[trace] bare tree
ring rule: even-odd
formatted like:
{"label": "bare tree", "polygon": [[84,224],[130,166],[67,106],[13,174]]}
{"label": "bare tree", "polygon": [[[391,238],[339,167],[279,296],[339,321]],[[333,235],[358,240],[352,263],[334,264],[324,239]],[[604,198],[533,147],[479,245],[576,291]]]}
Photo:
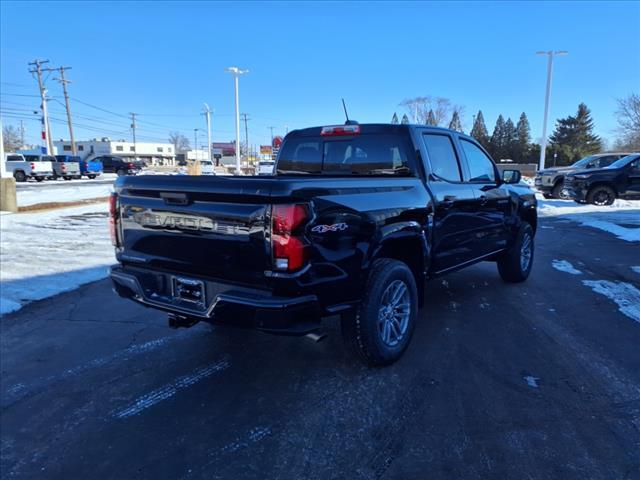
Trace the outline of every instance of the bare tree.
{"label": "bare tree", "polygon": [[188,138],[184,135],[179,132],[170,132],[168,140],[174,145],[175,152],[189,150],[190,148],[190,143]]}
{"label": "bare tree", "polygon": [[21,137],[19,130],[15,127],[11,125],[3,126],[3,142],[4,150],[8,152],[14,152],[22,147]]}
{"label": "bare tree", "polygon": [[618,125],[618,130],[619,137],[616,142],[616,148],[632,150],[640,150],[640,95],[631,93],[628,97],[617,100],[618,106],[616,113]]}
{"label": "bare tree", "polygon": [[406,108],[410,116],[415,118],[416,123],[423,124],[427,123],[430,109],[433,111],[433,121],[435,121],[435,125],[444,125],[451,117],[454,111],[458,111],[459,116],[463,108],[454,104],[448,99],[440,97],[426,96],[404,99],[399,105]]}

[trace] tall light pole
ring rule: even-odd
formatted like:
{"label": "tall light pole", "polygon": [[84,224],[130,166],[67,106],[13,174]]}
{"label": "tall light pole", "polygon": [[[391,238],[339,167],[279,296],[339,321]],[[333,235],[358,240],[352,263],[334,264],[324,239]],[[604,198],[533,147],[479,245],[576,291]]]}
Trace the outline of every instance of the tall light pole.
{"label": "tall light pole", "polygon": [[194,130],[194,144],[195,160],[199,160],[198,156],[197,141],[197,133],[199,130],[200,129],[196,128]]}
{"label": "tall light pole", "polygon": [[239,97],[239,76],[248,73],[248,70],[243,70],[237,67],[229,67],[225,70],[230,73],[234,76],[235,90],[235,110],[236,132],[236,142],[235,146],[236,154],[236,170],[235,174],[239,176],[241,171],[240,152],[240,130]]}
{"label": "tall light pole", "polygon": [[539,171],[545,168],[545,160],[547,141],[547,126],[552,82],[553,60],[555,56],[567,55],[568,51],[548,51],[539,51],[535,53],[538,55],[548,55],[547,72],[547,77],[544,114],[541,150],[539,164]]}
{"label": "tall light pole", "polygon": [[208,154],[208,160],[211,161],[213,160],[212,151],[211,127],[211,123],[210,118],[211,110],[206,102],[204,104],[204,112],[206,119],[207,128],[208,150],[207,148]]}

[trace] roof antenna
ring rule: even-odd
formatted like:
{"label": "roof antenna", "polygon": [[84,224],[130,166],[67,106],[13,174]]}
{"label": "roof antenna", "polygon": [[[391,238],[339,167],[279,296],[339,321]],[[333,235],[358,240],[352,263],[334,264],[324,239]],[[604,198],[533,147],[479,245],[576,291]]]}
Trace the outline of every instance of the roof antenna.
{"label": "roof antenna", "polygon": [[358,122],[354,120],[350,120],[348,116],[346,105],[344,99],[345,98],[342,98],[342,102],[345,115],[346,118],[345,125],[351,125],[358,124]]}

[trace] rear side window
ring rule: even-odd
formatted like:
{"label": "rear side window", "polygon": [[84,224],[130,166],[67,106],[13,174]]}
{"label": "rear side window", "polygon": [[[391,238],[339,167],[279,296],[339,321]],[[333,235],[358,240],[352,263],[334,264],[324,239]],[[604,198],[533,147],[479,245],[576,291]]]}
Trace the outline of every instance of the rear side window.
{"label": "rear side window", "polygon": [[459,139],[466,157],[470,172],[470,182],[495,182],[495,170],[493,162],[489,158],[478,146],[464,139]]}
{"label": "rear side window", "polygon": [[432,134],[424,134],[423,138],[427,151],[431,168],[431,172],[439,178],[450,181],[458,182],[462,180],[459,164],[451,139],[448,135]]}
{"label": "rear side window", "polygon": [[286,141],[280,154],[276,171],[280,174],[295,174],[299,173],[316,174],[357,175],[405,175],[412,174],[403,135],[364,135],[343,138],[333,138],[329,139],[318,137],[292,138]]}

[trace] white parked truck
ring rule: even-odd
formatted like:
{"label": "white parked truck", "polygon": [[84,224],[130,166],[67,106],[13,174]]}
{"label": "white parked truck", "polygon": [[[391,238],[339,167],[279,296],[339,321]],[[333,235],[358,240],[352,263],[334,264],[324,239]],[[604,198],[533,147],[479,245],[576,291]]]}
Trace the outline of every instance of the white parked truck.
{"label": "white parked truck", "polygon": [[54,172],[52,163],[49,159],[52,157],[37,155],[8,154],[6,157],[6,170],[11,173],[17,182],[25,182],[31,177],[39,182],[45,179],[53,176]]}

